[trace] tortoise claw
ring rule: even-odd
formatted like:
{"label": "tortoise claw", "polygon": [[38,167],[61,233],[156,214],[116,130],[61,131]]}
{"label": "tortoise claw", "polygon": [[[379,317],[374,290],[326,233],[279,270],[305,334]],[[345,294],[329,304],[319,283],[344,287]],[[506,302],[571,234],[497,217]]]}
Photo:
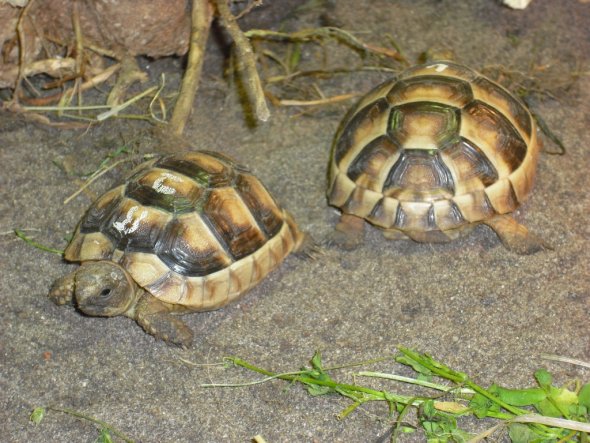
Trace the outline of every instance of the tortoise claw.
{"label": "tortoise claw", "polygon": [[318,259],[325,254],[324,245],[316,242],[312,236],[306,233],[305,233],[301,244],[298,248],[294,253],[297,257],[314,260]]}

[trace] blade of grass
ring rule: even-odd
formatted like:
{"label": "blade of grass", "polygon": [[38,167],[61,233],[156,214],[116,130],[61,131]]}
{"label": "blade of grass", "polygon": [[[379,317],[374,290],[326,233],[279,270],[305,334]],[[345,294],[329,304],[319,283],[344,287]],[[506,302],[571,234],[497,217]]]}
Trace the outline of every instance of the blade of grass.
{"label": "blade of grass", "polygon": [[568,363],[579,366],[590,368],[590,362],[588,362],[576,359],[549,354],[541,354],[541,358],[545,359],[550,360]]}
{"label": "blade of grass", "polygon": [[380,378],[399,381],[406,383],[413,384],[434,389],[445,392],[458,392],[462,394],[474,394],[474,391],[470,389],[462,389],[452,386],[445,386],[438,384],[430,382],[409,377],[402,376],[394,374],[390,374],[378,372],[365,371],[361,371],[356,375],[362,376]]}
{"label": "blade of grass", "polygon": [[35,241],[26,235],[22,230],[18,229],[13,229],[16,236],[24,241],[30,245],[40,250],[47,252],[53,253],[61,256],[65,251],[45,246]]}
{"label": "blade of grass", "polygon": [[573,430],[581,432],[590,433],[590,423],[583,423],[578,421],[545,416],[534,414],[526,414],[514,418],[510,422],[521,423],[527,423],[540,424],[553,427]]}
{"label": "blade of grass", "polygon": [[[106,422],[91,416],[72,409],[59,407],[60,406],[47,406],[43,408],[35,408],[31,417],[33,421],[33,414],[36,414],[36,417],[40,415],[39,411],[43,409],[52,411],[59,412],[75,417],[79,419],[87,421],[100,425],[102,430],[106,430],[110,432],[127,443],[136,443],[132,439],[122,432],[113,426]],[[34,422],[37,424],[41,421],[43,417],[41,415],[41,419]]]}

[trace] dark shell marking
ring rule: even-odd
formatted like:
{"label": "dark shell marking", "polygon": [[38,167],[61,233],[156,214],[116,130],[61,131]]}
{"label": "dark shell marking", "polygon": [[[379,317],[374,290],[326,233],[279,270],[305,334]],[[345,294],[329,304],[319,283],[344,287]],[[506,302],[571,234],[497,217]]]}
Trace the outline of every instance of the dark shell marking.
{"label": "dark shell marking", "polygon": [[288,213],[279,207],[261,182],[245,168],[217,153],[201,151],[167,156],[141,164],[126,183],[106,193],[91,206],[80,222],[73,238],[65,253],[65,259],[72,261],[111,259],[122,263],[139,285],[165,301],[186,305],[195,309],[212,309],[226,303],[254,285],[276,266],[299,244],[301,235]]}
{"label": "dark shell marking", "polygon": [[330,170],[329,203],[341,209],[343,213],[359,216],[384,229],[403,232],[412,237],[429,238],[415,232],[429,231],[450,232],[493,216],[514,211],[530,192],[534,176],[538,152],[535,125],[531,115],[524,105],[505,89],[469,68],[449,62],[436,62],[411,68],[400,75],[398,79],[384,82],[363,97],[343,122],[334,142]]}

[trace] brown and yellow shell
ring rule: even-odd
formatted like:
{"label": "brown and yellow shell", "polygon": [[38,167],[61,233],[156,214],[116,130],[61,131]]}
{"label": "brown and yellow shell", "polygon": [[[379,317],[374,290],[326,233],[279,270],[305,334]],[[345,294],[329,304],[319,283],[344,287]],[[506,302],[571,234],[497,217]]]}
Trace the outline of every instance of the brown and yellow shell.
{"label": "brown and yellow shell", "polygon": [[343,213],[358,216],[391,233],[402,233],[418,241],[436,241],[443,237],[454,238],[461,229],[500,214],[512,212],[526,199],[532,188],[539,148],[534,120],[522,102],[501,86],[465,66],[448,62],[433,62],[411,68],[395,79],[384,82],[362,98],[346,117],[336,136],[331,156],[328,196],[330,204],[341,209]]}
{"label": "brown and yellow shell", "polygon": [[120,263],[130,274],[137,284],[162,301],[197,310],[215,309],[235,299],[260,281],[302,242],[302,235],[288,213],[278,205],[260,181],[245,168],[216,152],[198,151],[161,157],[140,165],[126,183],[105,193],[92,205],[81,220],[65,253],[65,258],[70,261],[111,260]]}

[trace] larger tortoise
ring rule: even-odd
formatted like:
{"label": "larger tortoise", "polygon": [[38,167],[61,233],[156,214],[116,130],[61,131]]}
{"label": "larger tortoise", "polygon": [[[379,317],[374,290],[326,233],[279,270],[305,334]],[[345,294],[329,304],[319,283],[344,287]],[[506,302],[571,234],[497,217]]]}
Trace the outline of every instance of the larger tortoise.
{"label": "larger tortoise", "polygon": [[534,120],[524,104],[504,88],[467,67],[454,63],[440,61],[410,68],[394,79],[384,82],[361,99],[344,120],[335,138],[330,162],[328,195],[329,203],[343,211],[334,237],[345,247],[354,247],[360,240],[365,220],[382,230],[388,239],[409,238],[419,242],[439,242],[451,240],[478,224],[486,224],[494,230],[507,248],[521,254],[529,254],[541,249],[544,243],[509,215],[528,197],[532,187],[539,148]]}
{"label": "larger tortoise", "polygon": [[89,209],[79,223],[64,256],[67,261],[81,262],[81,266],[56,282],[50,292],[50,298],[58,304],[75,304],[79,310],[90,316],[110,316],[123,315],[132,318],[149,333],[168,342],[186,347],[192,342],[192,331],[175,314],[216,309],[236,299],[259,282],[291,252],[300,249],[308,237],[299,230],[289,213],[280,207],[258,179],[244,168],[226,157],[214,152],[198,151],[156,158],[140,165],[127,182],[102,195]]}

